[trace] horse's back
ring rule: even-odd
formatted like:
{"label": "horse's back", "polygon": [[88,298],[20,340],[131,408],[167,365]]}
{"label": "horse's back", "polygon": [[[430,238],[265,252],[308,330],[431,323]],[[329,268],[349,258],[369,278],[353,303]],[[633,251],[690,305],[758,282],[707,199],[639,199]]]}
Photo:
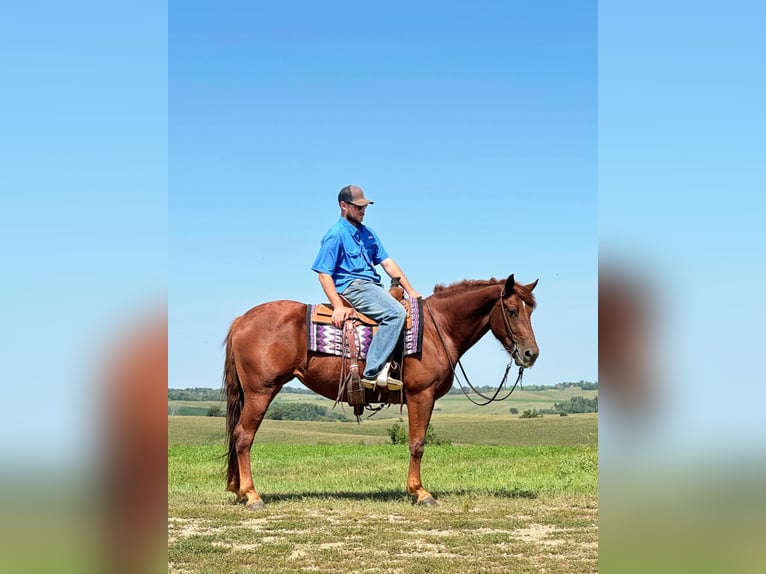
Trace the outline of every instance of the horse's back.
{"label": "horse's back", "polygon": [[276,300],[260,304],[250,309],[243,314],[240,318],[248,318],[252,320],[271,320],[283,318],[287,319],[301,313],[304,317],[308,306],[304,303],[292,300]]}
{"label": "horse's back", "polygon": [[270,333],[277,335],[281,333],[298,330],[305,331],[305,326],[307,307],[305,303],[289,300],[277,300],[258,305],[250,309],[242,315],[234,319],[230,328],[230,337],[236,339],[246,336],[258,335],[260,338]]}

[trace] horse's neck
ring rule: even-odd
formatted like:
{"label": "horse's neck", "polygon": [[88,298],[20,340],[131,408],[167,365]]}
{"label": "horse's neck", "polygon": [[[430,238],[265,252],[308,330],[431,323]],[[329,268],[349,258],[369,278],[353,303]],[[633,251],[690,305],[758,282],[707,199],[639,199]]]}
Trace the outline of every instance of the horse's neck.
{"label": "horse's neck", "polygon": [[498,285],[492,285],[461,292],[451,296],[442,296],[434,299],[432,305],[437,316],[437,322],[443,335],[449,340],[444,343],[451,343],[452,350],[457,352],[459,356],[463,354],[482,338],[489,329],[489,316],[494,304],[498,301],[502,287]]}

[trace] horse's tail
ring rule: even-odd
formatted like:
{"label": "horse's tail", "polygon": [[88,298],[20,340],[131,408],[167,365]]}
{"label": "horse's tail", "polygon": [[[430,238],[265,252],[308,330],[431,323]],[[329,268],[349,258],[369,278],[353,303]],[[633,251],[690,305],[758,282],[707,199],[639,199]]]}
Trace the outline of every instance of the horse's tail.
{"label": "horse's tail", "polygon": [[227,404],[226,423],[227,477],[227,489],[236,493],[239,489],[239,467],[236,449],[236,440],[234,436],[234,430],[239,421],[244,402],[244,394],[237,371],[232,346],[232,334],[241,317],[237,317],[233,322],[230,328],[225,341],[225,360],[223,376],[223,387],[222,391],[226,398]]}

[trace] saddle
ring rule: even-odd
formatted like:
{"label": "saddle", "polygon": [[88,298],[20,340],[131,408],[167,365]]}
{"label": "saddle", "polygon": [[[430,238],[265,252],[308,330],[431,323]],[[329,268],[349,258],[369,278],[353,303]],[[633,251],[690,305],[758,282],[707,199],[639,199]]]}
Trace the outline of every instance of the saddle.
{"label": "saddle", "polygon": [[[336,333],[341,332],[342,366],[336,403],[346,401],[354,410],[354,414],[359,418],[363,412],[364,407],[373,402],[382,402],[404,404],[403,391],[389,393],[380,389],[367,391],[362,387],[359,372],[359,360],[362,356],[360,347],[365,344],[369,345],[369,340],[365,340],[368,334],[374,336],[377,330],[378,322],[355,309],[340,330],[335,330],[332,321],[333,307],[327,303],[309,306],[309,325],[330,329]],[[404,298],[404,291],[399,285],[398,280],[394,279],[389,293],[405,307],[408,316],[404,327],[405,332],[412,330],[413,318],[411,301]],[[345,298],[341,297],[348,308],[354,308]],[[396,370],[401,370],[401,364],[392,363]],[[310,333],[310,349],[312,337]]]}
{"label": "saddle", "polygon": [[[333,307],[328,303],[322,303],[317,305],[312,306],[311,317],[312,322],[318,324],[332,324],[332,319]],[[378,325],[378,322],[358,311],[354,310],[352,316],[347,320],[355,321],[359,324],[366,325],[372,327],[374,333]],[[410,299],[399,299],[404,306],[407,312],[407,317],[404,328],[407,329],[412,329],[412,311]],[[353,309],[353,305],[349,304],[347,306]]]}

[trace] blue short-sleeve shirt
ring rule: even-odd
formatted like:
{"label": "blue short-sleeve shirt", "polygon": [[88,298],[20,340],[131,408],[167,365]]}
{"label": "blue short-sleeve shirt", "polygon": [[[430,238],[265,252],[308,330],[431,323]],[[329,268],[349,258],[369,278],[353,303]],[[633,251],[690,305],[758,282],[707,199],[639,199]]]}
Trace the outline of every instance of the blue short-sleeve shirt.
{"label": "blue short-sleeve shirt", "polygon": [[373,230],[363,225],[356,227],[344,218],[340,218],[338,222],[332,226],[322,240],[320,249],[312,268],[316,273],[325,273],[332,276],[338,293],[342,293],[354,279],[361,279],[381,284],[381,276],[375,271],[375,266],[387,259],[388,255],[379,238]]}

